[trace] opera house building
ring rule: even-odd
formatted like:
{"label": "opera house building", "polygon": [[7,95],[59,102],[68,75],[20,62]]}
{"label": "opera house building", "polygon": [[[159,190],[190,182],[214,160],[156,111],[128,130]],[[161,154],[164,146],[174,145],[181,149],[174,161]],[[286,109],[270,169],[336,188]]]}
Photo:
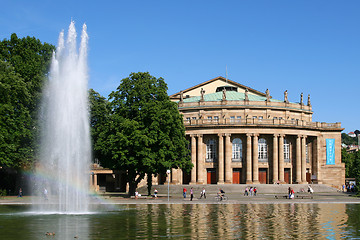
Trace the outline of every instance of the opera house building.
{"label": "opera house building", "polygon": [[[336,187],[341,186],[345,180],[345,166],[341,161],[341,123],[312,122],[312,116],[313,112],[309,96],[299,96],[299,102],[290,102],[286,90],[283,99],[273,99],[267,89],[264,93],[222,77],[218,77],[169,96],[171,100],[178,103],[178,108],[182,115],[191,152],[191,159],[194,166],[190,173],[188,174],[179,169],[172,169],[170,180],[172,184],[268,184],[279,183],[302,184],[306,183],[325,184]],[[164,180],[159,179],[160,184],[164,182]]]}

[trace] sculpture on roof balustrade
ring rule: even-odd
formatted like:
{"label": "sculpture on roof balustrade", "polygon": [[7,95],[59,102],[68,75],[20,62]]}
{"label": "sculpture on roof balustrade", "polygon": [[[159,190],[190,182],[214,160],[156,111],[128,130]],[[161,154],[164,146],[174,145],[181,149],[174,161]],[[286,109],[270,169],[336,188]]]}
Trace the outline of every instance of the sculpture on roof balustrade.
{"label": "sculpture on roof balustrade", "polygon": [[289,103],[288,98],[288,94],[287,89],[284,93],[284,101],[285,103]]}

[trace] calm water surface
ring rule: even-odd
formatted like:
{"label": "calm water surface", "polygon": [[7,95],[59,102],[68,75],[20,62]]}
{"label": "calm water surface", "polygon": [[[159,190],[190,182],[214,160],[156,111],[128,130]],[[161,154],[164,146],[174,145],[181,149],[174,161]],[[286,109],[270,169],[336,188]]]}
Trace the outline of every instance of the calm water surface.
{"label": "calm water surface", "polygon": [[[206,204],[153,204],[100,206],[91,213],[82,215],[37,214],[31,211],[29,207],[23,206],[0,206],[0,239],[143,239],[156,238],[201,239],[343,239],[360,239],[360,204],[342,204],[337,204]],[[55,236],[46,236],[45,232],[55,232]]]}

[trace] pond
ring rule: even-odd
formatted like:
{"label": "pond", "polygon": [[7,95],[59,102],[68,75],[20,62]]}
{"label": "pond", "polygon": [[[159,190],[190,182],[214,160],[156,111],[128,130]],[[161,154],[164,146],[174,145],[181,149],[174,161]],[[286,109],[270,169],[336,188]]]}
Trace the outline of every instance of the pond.
{"label": "pond", "polygon": [[[349,204],[337,203],[301,204],[292,203],[288,204],[140,204],[118,205],[98,205],[88,214],[77,215],[43,214],[31,212],[30,206],[0,205],[0,233],[1,239],[138,239],[161,238],[196,239],[247,239],[251,238],[262,239],[325,239],[360,238],[360,204]],[[54,232],[55,236],[47,236],[46,232]]]}

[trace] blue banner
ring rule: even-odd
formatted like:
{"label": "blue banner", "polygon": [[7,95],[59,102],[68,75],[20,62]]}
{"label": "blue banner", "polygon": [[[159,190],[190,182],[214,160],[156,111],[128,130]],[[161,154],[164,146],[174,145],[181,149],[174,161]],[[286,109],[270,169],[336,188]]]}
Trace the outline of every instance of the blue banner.
{"label": "blue banner", "polygon": [[335,139],[326,139],[326,165],[335,165]]}

